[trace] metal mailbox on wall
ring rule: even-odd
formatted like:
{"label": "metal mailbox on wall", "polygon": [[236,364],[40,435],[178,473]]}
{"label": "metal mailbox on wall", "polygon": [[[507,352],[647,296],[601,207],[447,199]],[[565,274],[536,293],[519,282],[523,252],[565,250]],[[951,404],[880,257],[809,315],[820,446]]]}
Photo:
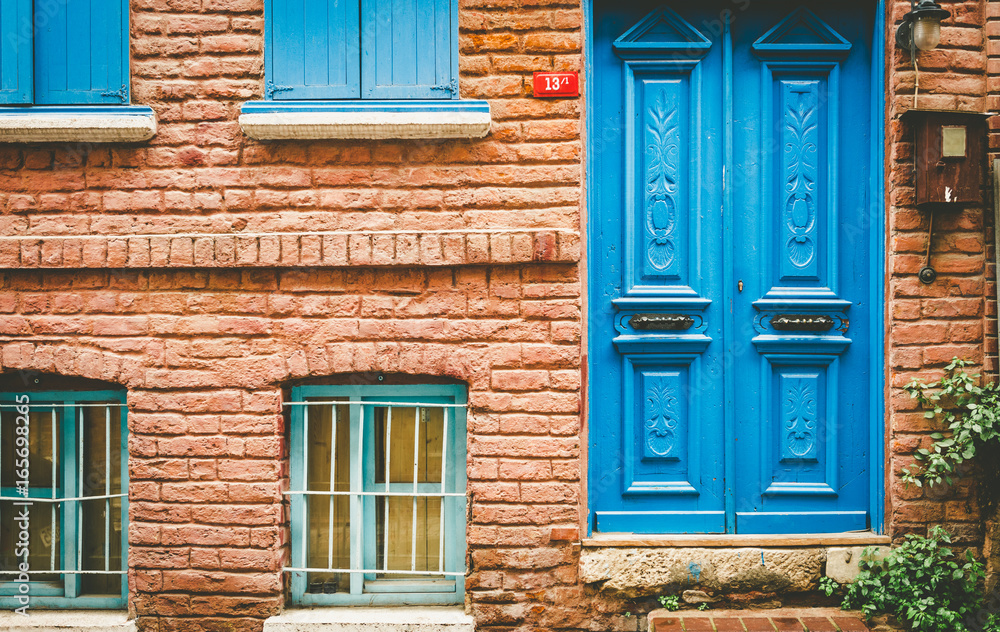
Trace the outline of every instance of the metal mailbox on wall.
{"label": "metal mailbox on wall", "polygon": [[987,135],[986,121],[989,115],[972,112],[912,109],[902,114],[902,119],[913,131],[915,162],[915,202],[919,208],[928,208],[973,205],[983,203],[982,176],[985,164]]}

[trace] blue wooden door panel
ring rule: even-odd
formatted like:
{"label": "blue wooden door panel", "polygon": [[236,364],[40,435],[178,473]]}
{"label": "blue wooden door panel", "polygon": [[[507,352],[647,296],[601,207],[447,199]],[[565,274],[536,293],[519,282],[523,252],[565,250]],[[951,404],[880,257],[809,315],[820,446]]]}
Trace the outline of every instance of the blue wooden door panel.
{"label": "blue wooden door panel", "polygon": [[[599,228],[591,233],[591,251],[600,271],[594,289],[603,308],[592,310],[591,383],[601,385],[591,402],[591,501],[597,530],[645,533],[725,532],[724,478],[713,467],[723,459],[723,393],[718,377],[722,374],[720,266],[722,251],[718,236],[722,232],[721,189],[707,186],[720,159],[721,47],[669,8],[650,12],[629,11],[596,20],[595,64],[613,76],[595,96],[601,113],[596,181],[604,183],[592,221]],[[644,317],[666,317],[684,325],[673,329],[646,328]]]}
{"label": "blue wooden door panel", "polygon": [[267,35],[265,69],[268,78],[267,99],[335,99],[360,97],[360,16],[358,0],[267,0],[265,6]]}
{"label": "blue wooden door panel", "polygon": [[361,0],[363,54],[362,58],[363,94],[365,98],[378,99],[457,98],[457,3],[453,0]]}
{"label": "blue wooden door panel", "polygon": [[46,3],[35,3],[35,104],[125,104],[129,102],[128,53],[128,11],[127,0],[56,0]]}
{"label": "blue wooden door panel", "polygon": [[804,511],[800,512],[737,512],[736,529],[737,533],[762,534],[786,534],[843,533],[855,531],[863,531],[869,528],[868,511],[839,511],[835,512],[813,511]]}
{"label": "blue wooden door panel", "polygon": [[10,0],[0,3],[0,104],[31,104],[33,97],[32,75],[33,53],[32,0]]}
{"label": "blue wooden door panel", "polygon": [[[595,5],[593,124],[591,129],[594,193],[589,234],[592,265],[590,331],[591,507],[595,531],[644,533],[733,532],[751,533],[836,532],[870,528],[870,424],[871,286],[880,280],[869,250],[870,66],[874,7],[857,0],[818,12],[765,0],[728,22],[724,2],[622,5],[609,0]],[[790,331],[783,322],[820,317],[831,326],[822,331]]]}
{"label": "blue wooden door panel", "polygon": [[[741,353],[736,351],[745,340],[732,339],[736,371],[749,379],[736,388],[736,472],[754,472],[735,479],[736,529],[740,533],[834,532],[869,529],[869,358],[869,286],[875,271],[862,226],[870,224],[865,188],[857,183],[869,183],[870,101],[870,54],[866,47],[875,11],[858,2],[816,14],[802,7],[750,13],[734,27],[734,118],[742,115],[753,124],[733,126],[737,201],[733,209],[735,242],[754,245],[734,252],[733,267],[744,288],[734,294],[734,313],[754,322],[752,344]],[[772,322],[783,314],[826,316],[837,325],[819,333],[782,330]]]}

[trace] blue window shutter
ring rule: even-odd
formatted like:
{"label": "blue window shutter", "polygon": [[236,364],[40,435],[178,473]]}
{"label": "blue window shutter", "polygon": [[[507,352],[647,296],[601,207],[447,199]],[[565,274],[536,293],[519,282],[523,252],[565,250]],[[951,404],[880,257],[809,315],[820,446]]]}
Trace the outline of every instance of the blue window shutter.
{"label": "blue window shutter", "polygon": [[56,0],[52,2],[36,3],[35,104],[125,104],[129,102],[128,77],[128,13],[127,0]]}
{"label": "blue window shutter", "polygon": [[373,99],[457,98],[457,6],[454,0],[361,0],[362,12],[362,41],[363,97]]}
{"label": "blue window shutter", "polygon": [[0,3],[0,104],[30,104],[33,98],[32,77],[33,51],[32,0],[6,0]]}
{"label": "blue window shutter", "polygon": [[266,99],[325,99],[360,98],[360,31],[358,0],[266,0],[265,7],[267,40],[266,45]]}

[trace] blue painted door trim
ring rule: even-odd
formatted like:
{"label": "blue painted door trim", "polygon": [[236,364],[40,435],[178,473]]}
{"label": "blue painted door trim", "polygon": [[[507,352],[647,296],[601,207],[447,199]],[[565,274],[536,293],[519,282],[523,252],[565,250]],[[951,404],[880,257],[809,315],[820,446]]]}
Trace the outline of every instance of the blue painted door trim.
{"label": "blue painted door trim", "polygon": [[[639,297],[618,299],[615,309],[602,300],[605,290],[616,288],[597,271],[607,252],[596,218],[600,216],[600,183],[604,181],[598,169],[600,154],[615,140],[616,131],[602,122],[595,126],[595,108],[602,95],[594,90],[587,92],[588,115],[585,122],[590,145],[587,161],[590,186],[588,190],[588,282],[590,317],[588,339],[588,415],[591,445],[589,458],[588,489],[590,516],[588,530],[608,530],[594,527],[604,522],[616,521],[615,530],[632,531],[678,531],[673,528],[663,528],[661,519],[651,528],[635,524],[630,527],[614,510],[600,508],[602,500],[619,493],[618,484],[608,480],[621,461],[609,460],[600,453],[601,445],[619,438],[606,436],[604,428],[599,428],[595,418],[600,416],[600,385],[604,383],[599,355],[601,346],[607,344],[607,330],[603,328],[600,312],[621,310],[623,306],[641,308],[650,302]],[[882,472],[884,447],[883,354],[884,301],[883,297],[884,253],[883,169],[884,107],[882,60],[884,53],[884,2],[879,0],[875,8],[873,40],[862,44],[871,46],[871,141],[870,197],[866,201],[866,219],[870,220],[868,251],[872,260],[870,286],[867,297],[871,302],[871,324],[866,328],[871,351],[865,370],[868,374],[869,395],[870,439],[866,461],[870,484],[866,520],[874,532],[883,531],[884,476]],[[586,86],[595,86],[594,60],[602,54],[594,49],[594,7],[588,2],[585,7]],[[724,123],[721,140],[726,147],[725,205],[730,212],[733,207],[732,164],[733,123],[731,119]],[[732,484],[736,468],[732,453],[725,456],[726,508],[729,530],[735,525],[736,501]],[[738,378],[729,370],[723,379],[727,412],[724,424],[728,437],[733,434],[732,405]],[[724,44],[724,98],[728,106],[732,101],[732,49]],[[815,47],[814,54],[828,56],[844,49],[841,43],[834,38]],[[782,50],[765,41],[758,48],[762,54],[769,55]],[[733,240],[731,231],[725,230],[723,240],[727,251],[731,251]],[[727,289],[735,284],[736,278],[727,271],[722,271]],[[617,339],[626,338],[627,325],[615,324]],[[735,324],[731,310],[726,310],[726,330],[731,331]],[[666,519],[670,507],[660,507],[660,511],[650,510],[647,515],[661,514]],[[780,355],[788,350],[779,346],[769,350]],[[720,31],[728,31],[730,23],[726,20],[719,27]],[[836,302],[826,302],[824,308],[838,308]],[[643,343],[630,340],[633,350]],[[855,524],[845,524],[840,529],[854,528]],[[851,511],[842,514],[849,523]],[[784,512],[791,519],[796,512]],[[620,33],[632,24],[623,24]]]}

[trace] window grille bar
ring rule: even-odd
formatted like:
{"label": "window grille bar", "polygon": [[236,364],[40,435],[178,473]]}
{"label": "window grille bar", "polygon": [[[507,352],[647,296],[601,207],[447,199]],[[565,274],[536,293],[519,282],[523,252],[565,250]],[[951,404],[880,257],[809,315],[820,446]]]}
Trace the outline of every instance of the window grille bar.
{"label": "window grille bar", "polygon": [[[391,446],[391,438],[392,408],[387,406],[386,411],[385,452],[385,480],[387,491],[391,482],[390,478]],[[383,533],[384,545],[384,554],[383,566],[385,571],[388,571],[389,555],[389,498],[385,497],[382,501],[384,506],[384,529]]]}
{"label": "window grille bar", "polygon": [[[365,418],[361,413],[358,425],[358,443],[356,451],[357,472],[354,484],[359,487],[363,486],[364,438]],[[356,524],[352,521],[350,532],[355,544],[356,552],[351,561],[352,565],[362,566],[363,557],[361,527],[360,523]],[[364,521],[364,508],[361,495],[356,495],[354,499],[356,514],[360,520]],[[355,588],[356,584],[352,575],[352,594],[362,589],[361,585]],[[356,405],[360,402],[352,400],[351,405]]]}
{"label": "window grille bar", "polygon": [[444,570],[445,532],[445,505],[446,479],[447,455],[449,443],[448,437],[449,423],[449,410],[443,409],[443,431],[441,441],[441,485],[440,492],[442,495],[439,501],[439,553],[438,568],[439,572]]}
{"label": "window grille bar", "polygon": [[335,405],[369,406],[398,407],[409,408],[413,407],[428,408],[467,408],[465,404],[428,403],[410,402],[393,402],[349,400],[310,400],[306,401],[283,402],[282,406],[296,406]]}
{"label": "window grille bar", "polygon": [[[336,460],[336,455],[337,415],[337,408],[335,405],[331,407],[331,447],[330,468],[329,485],[331,493],[335,490]],[[333,567],[334,529],[334,496],[331,495],[328,499],[328,515],[329,519],[328,532],[328,565]]]}
{"label": "window grille bar", "polygon": [[[309,483],[309,412],[310,408],[307,405],[303,410],[303,466],[304,470],[303,483],[303,488],[308,491]],[[308,521],[309,509],[308,499],[304,499],[307,501],[302,503],[302,523],[305,527],[305,534],[309,533]],[[302,566],[308,566],[307,556],[310,542],[307,535],[306,540],[304,544],[301,548],[301,558]]]}
{"label": "window grille bar", "polygon": [[[0,496],[0,501],[29,501],[35,503],[54,504],[99,500],[110,498],[123,498],[128,497],[126,493],[94,496],[82,496],[63,498],[26,497],[16,496],[14,497]],[[287,494],[295,492],[283,492]]]}
{"label": "window grille bar", "polygon": [[[282,569],[285,572],[329,573],[362,574],[375,574],[384,572],[380,569],[348,569],[326,568],[294,567],[286,567]],[[462,577],[467,574],[464,572],[446,572],[424,571],[392,570],[391,574],[396,575],[447,576]]]}
{"label": "window grille bar", "polygon": [[[105,459],[105,491],[106,495],[110,495],[111,491],[110,487],[111,483],[110,440],[110,425],[111,421],[110,416],[110,407],[105,407]],[[111,498],[105,499],[105,528],[104,561],[105,571],[109,570],[110,554],[110,532]]]}
{"label": "window grille bar", "polygon": [[420,426],[422,408],[415,408],[414,441],[413,487],[412,510],[411,554],[411,570],[415,572],[416,562],[417,522],[417,501],[419,461],[419,448]]}
{"label": "window grille bar", "polygon": [[[81,570],[59,569],[43,570],[29,570],[24,572],[31,574],[48,575],[56,574],[65,575],[125,575],[128,570]],[[0,570],[0,576],[7,575],[18,575],[22,571],[6,571]]]}
{"label": "window grille bar", "polygon": [[57,409],[62,408],[103,407],[112,407],[127,408],[127,403],[92,403],[80,402],[68,404],[56,403],[43,403],[34,403],[16,404],[0,403],[0,409],[5,408],[19,408],[23,407],[32,408],[41,408],[46,409],[53,408]]}
{"label": "window grille bar", "polygon": [[[78,497],[82,499],[88,490],[84,487],[86,478],[82,475],[84,468],[84,425],[85,419],[84,408],[78,408],[77,451],[77,464],[78,470],[81,475],[78,478],[78,486],[79,490]],[[82,535],[83,523],[83,507],[77,504],[73,517],[76,527],[77,538],[74,564],[74,568],[82,568],[83,564],[83,539]]]}
{"label": "window grille bar", "polygon": [[[57,426],[57,419],[56,412],[53,408],[50,415],[51,424],[52,444],[51,495],[53,501],[56,497],[56,486],[58,479],[58,468],[57,457],[58,449]],[[54,571],[56,566],[56,552],[55,548],[57,539],[56,506],[54,502],[50,506],[51,533],[50,536],[50,570]]]}

